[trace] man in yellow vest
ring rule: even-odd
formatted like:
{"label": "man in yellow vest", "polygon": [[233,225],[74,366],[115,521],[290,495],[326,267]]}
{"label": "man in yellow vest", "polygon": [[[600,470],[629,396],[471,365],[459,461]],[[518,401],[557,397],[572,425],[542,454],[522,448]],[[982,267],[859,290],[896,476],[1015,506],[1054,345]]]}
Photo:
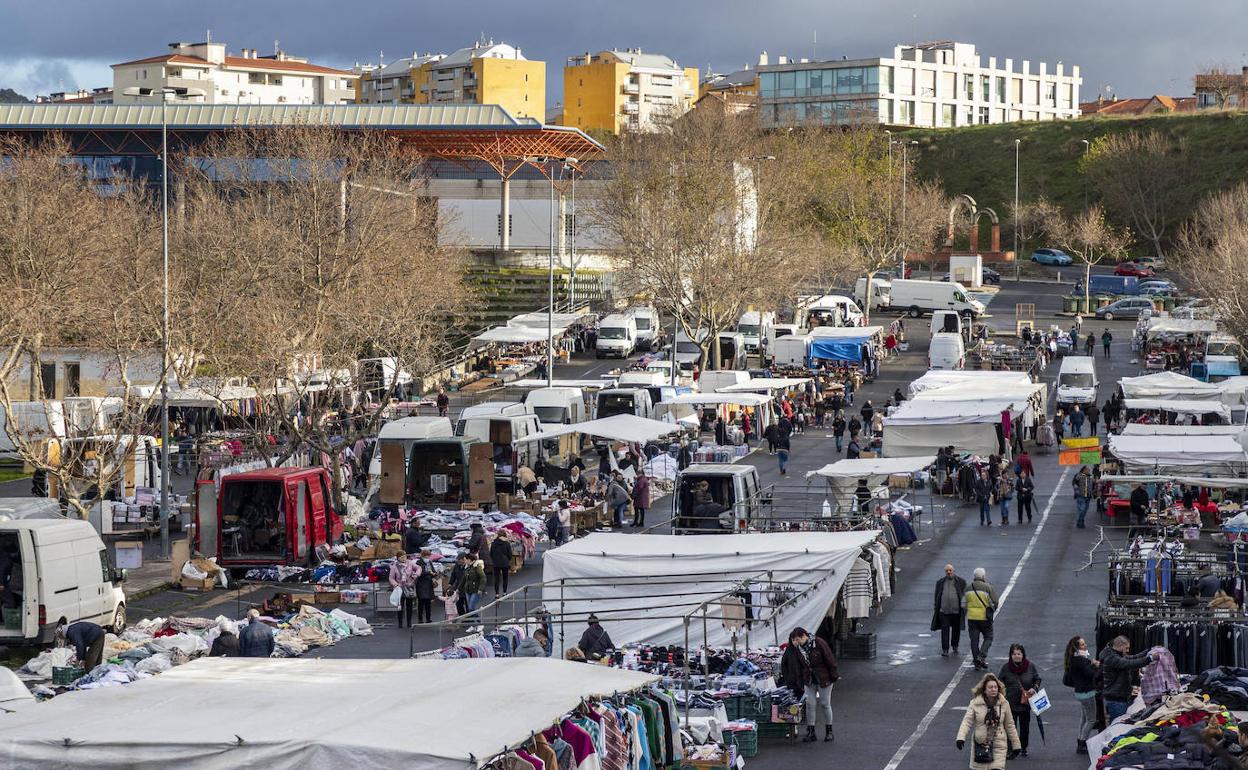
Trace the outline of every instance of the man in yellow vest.
{"label": "man in yellow vest", "polygon": [[981,566],[974,570],[972,583],[968,586],[961,599],[962,608],[967,620],[967,626],[970,638],[973,661],[976,669],[988,669],[986,657],[993,640],[993,626],[995,613],[999,604],[999,598],[995,589],[986,579],[986,571]]}

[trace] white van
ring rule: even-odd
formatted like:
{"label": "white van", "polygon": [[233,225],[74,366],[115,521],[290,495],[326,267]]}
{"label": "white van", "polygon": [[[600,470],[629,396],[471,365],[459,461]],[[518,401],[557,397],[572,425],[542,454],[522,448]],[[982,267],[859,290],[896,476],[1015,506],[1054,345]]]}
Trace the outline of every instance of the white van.
{"label": "white van", "polygon": [[[11,403],[17,432],[32,449],[38,444],[45,443],[51,439],[64,438],[67,434],[67,424],[63,402],[58,401],[28,401]],[[22,459],[21,454],[10,439],[7,426],[7,413],[0,408],[0,459]]]}
{"label": "white van", "polygon": [[938,333],[954,333],[962,336],[964,328],[961,315],[955,311],[949,310],[938,310],[933,312],[930,327],[930,332],[933,336]]}
{"label": "white van", "polygon": [[[762,510],[758,472],[756,467],[748,464],[700,463],[689,465],[677,478],[673,496],[673,534],[705,534],[743,532],[749,527],[750,523]],[[711,510],[698,510],[694,490],[703,481],[708,483],[712,506]]]}
{"label": "white van", "polygon": [[559,426],[583,422],[587,419],[586,408],[583,392],[579,387],[551,387],[534,389],[527,393],[524,402],[537,416],[543,430]]}
{"label": "white van", "polygon": [[865,316],[853,299],[843,295],[825,295],[814,299],[803,306],[802,314],[806,328],[813,328],[819,326],[862,326],[865,322]]}
{"label": "white van", "polygon": [[[718,337],[719,343],[719,360],[715,369],[745,369],[748,363],[744,336],[737,332],[727,331],[719,333]],[[715,355],[715,349],[712,344],[711,355]]]}
{"label": "white van", "polygon": [[941,332],[932,336],[928,357],[928,369],[959,370],[964,369],[965,359],[965,347],[961,336],[957,334]]}
{"label": "white van", "polygon": [[[890,281],[878,278],[871,278],[872,284],[871,311],[874,312],[889,308],[891,304],[891,291],[892,285]],[[859,277],[855,284],[854,297],[860,306],[866,306],[865,292],[866,288],[866,277]]]}
{"label": "white van", "polygon": [[630,309],[629,313],[633,318],[636,329],[637,341],[640,346],[647,347],[659,336],[660,331],[658,314],[652,307],[636,307]]}
{"label": "white van", "polygon": [[63,405],[66,428],[69,435],[81,436],[101,434],[109,430],[113,422],[122,412],[124,408],[123,399],[119,397],[104,397],[78,396],[63,398]]}
{"label": "white van", "polygon": [[1095,369],[1094,357],[1084,356],[1064,356],[1062,360],[1057,381],[1056,399],[1059,407],[1074,404],[1087,405],[1096,402],[1098,381]]}
{"label": "white van", "polygon": [[956,282],[903,279],[892,280],[891,297],[891,306],[893,310],[904,312],[915,318],[937,310],[953,310],[965,316],[977,317],[985,313],[985,305],[969,296],[965,287]]}
{"label": "white van", "polygon": [[621,414],[628,414],[648,418],[653,418],[653,401],[650,392],[643,388],[612,388],[599,391],[597,398],[597,420]]}
{"label": "white van", "polygon": [[770,330],[767,341],[768,350],[774,350],[774,344],[777,339],[786,336],[801,334],[803,329],[797,324],[789,324],[773,324]]}
{"label": "white van", "polygon": [[737,323],[736,330],[743,338],[746,351],[750,353],[758,353],[761,347],[765,347],[768,343],[772,336],[772,328],[775,323],[775,313],[771,312],[749,311],[742,314]]}
{"label": "white van", "polygon": [[20,574],[19,612],[22,618],[18,628],[0,627],[0,644],[30,643],[45,644],[52,640],[58,625],[84,620],[96,623],[119,634],[126,626],[126,595],[121,587],[125,572],[114,568],[106,547],[90,522],[76,519],[39,519],[0,520],[0,550],[13,558],[14,580]]}
{"label": "white van", "polygon": [[647,370],[632,370],[624,372],[616,379],[616,387],[648,387],[656,385],[670,385],[670,380],[664,379],[663,372]]}
{"label": "white van", "polygon": [[525,440],[541,431],[538,417],[527,404],[516,402],[488,402],[463,409],[453,434],[493,445],[497,479],[514,477],[517,464],[532,467],[541,454],[540,442]]}
{"label": "white van", "polygon": [[433,438],[453,436],[454,432],[449,417],[413,416],[390,421],[384,424],[379,431],[369,467],[370,492],[379,482],[383,473],[401,473],[399,468],[383,468],[383,444],[400,444],[403,448],[402,454],[404,465],[400,477],[406,479],[406,463],[412,446],[416,441]]}
{"label": "white van", "polygon": [[596,354],[597,359],[607,356],[623,358],[630,356],[636,349],[638,342],[638,330],[634,315],[612,314],[602,320],[597,331]]}
{"label": "white van", "polygon": [[750,381],[751,377],[749,371],[733,370],[714,370],[702,372],[699,381],[700,393],[717,393],[722,388]]}
{"label": "white van", "polygon": [[777,339],[772,350],[773,365],[782,366],[800,367],[805,366],[810,355],[811,339],[809,334],[783,336]]}

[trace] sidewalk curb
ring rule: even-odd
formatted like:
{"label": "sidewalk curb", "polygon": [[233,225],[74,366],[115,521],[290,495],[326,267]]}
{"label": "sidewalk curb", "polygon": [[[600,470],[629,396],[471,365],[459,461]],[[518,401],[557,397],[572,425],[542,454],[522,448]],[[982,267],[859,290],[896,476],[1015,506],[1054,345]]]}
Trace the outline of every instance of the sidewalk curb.
{"label": "sidewalk curb", "polygon": [[126,601],[142,599],[152,595],[158,593],[174,588],[175,584],[171,582],[167,581],[162,583],[137,590],[133,592],[126,591]]}

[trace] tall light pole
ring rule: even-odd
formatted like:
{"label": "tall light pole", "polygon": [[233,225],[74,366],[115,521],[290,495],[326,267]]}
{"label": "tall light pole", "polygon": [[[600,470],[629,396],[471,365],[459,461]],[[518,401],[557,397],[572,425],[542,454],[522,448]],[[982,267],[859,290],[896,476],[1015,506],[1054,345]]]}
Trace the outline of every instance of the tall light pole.
{"label": "tall light pole", "polygon": [[167,106],[170,96],[202,96],[206,93],[201,89],[162,87],[158,88],[128,88],[123,90],[123,94],[133,96],[146,96],[159,95],[161,99],[161,172],[162,204],[162,323],[161,330],[162,365],[160,389],[161,439],[160,467],[161,471],[160,506],[160,559],[170,559],[169,496],[170,488],[168,382],[170,366],[169,322],[169,252],[168,229],[168,177]]}
{"label": "tall light pole", "polygon": [[890,232],[892,228],[893,201],[892,184],[893,162],[893,146],[894,142],[891,130],[884,129],[887,141],[888,167],[888,206],[887,225]]}
{"label": "tall light pole", "polygon": [[1020,163],[1019,165],[1021,139],[1014,139],[1015,153],[1015,170],[1014,203],[1013,212],[1014,216],[1013,231],[1013,244],[1016,278],[1016,282],[1021,280],[1021,266],[1019,261],[1018,244],[1019,210],[1019,192],[1020,188],[1019,175]]}
{"label": "tall light pole", "polygon": [[902,176],[902,197],[901,224],[902,232],[900,276],[903,280],[906,276],[906,243],[907,237],[906,198],[908,171],[908,146],[918,146],[916,139],[906,142],[902,142],[903,155],[901,172]]}
{"label": "tall light pole", "polygon": [[[1083,176],[1083,199],[1084,197],[1083,210],[1084,214],[1086,215],[1088,208],[1088,193],[1086,172]],[[1080,140],[1084,147],[1084,155],[1085,159],[1090,149],[1090,142],[1086,139]]]}
{"label": "tall light pole", "polygon": [[[571,185],[571,204],[570,231],[568,235],[569,249],[569,275],[568,294],[569,312],[575,312],[575,295],[576,261],[575,254],[577,223],[576,192],[576,167],[569,164]],[[576,163],[576,159],[568,159],[568,164]]]}
{"label": "tall light pole", "polygon": [[549,295],[548,300],[547,374],[547,387],[553,387],[553,368],[554,364],[553,345],[554,278],[554,264],[556,244],[556,228],[557,213],[555,205],[555,182],[556,158],[547,158],[550,182],[550,234],[548,260]]}

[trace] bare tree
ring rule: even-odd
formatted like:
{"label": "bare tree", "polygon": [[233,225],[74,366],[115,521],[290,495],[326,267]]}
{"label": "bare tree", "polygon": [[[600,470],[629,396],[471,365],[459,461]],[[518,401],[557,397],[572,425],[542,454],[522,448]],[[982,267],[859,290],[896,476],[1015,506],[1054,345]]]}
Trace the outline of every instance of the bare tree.
{"label": "bare tree", "polygon": [[1115,229],[1106,221],[1103,210],[1099,205],[1095,205],[1079,215],[1069,216],[1056,212],[1049,218],[1046,230],[1052,242],[1080,261],[1084,267],[1084,303],[1086,308],[1090,302],[1090,272],[1092,267],[1107,259],[1114,259],[1124,253],[1131,239],[1128,231]]}
{"label": "bare tree", "polygon": [[[195,358],[199,371],[215,373],[217,383],[241,377],[258,391],[263,410],[249,419],[258,449],[269,433],[280,435],[285,443],[264,460],[281,462],[301,448],[313,451],[339,475],[342,447],[376,431],[389,397],[400,390],[406,373],[419,374],[433,363],[454,331],[464,293],[462,256],[440,245],[436,202],[418,194],[422,161],[397,141],[380,134],[343,132],[311,125],[235,133],[182,164],[185,186],[177,278],[188,303],[176,338],[186,358]],[[361,359],[381,361],[377,367],[361,367]]]}
{"label": "bare tree", "polygon": [[702,347],[704,359],[716,369],[719,359],[719,332],[730,329],[749,305],[774,302],[793,285],[801,256],[799,231],[783,219],[776,192],[784,182],[762,158],[766,148],[756,120],[707,109],[666,121],[653,133],[628,132],[615,139],[610,147],[614,177],[588,207],[592,226],[619,245],[625,266],[620,275],[631,290],[650,297],[660,310],[677,318],[683,332]]}
{"label": "bare tree", "polygon": [[1129,223],[1136,233],[1150,241],[1157,256],[1164,256],[1163,245],[1177,210],[1186,198],[1188,183],[1195,172],[1192,161],[1182,141],[1172,139],[1157,131],[1108,134],[1094,141],[1080,163],[1081,170],[1096,184],[1111,211]]}
{"label": "bare tree", "polygon": [[1219,63],[1209,65],[1195,76],[1195,91],[1212,94],[1217,108],[1222,109],[1237,106],[1238,100],[1242,98],[1245,88],[1245,78],[1242,72],[1237,70],[1233,65]]}
{"label": "bare tree", "polygon": [[1016,260],[1022,259],[1022,254],[1027,254],[1030,250],[1031,245],[1048,232],[1049,220],[1060,214],[1059,208],[1046,198],[1042,197],[1036,200],[1028,202],[1020,202],[1016,210],[1010,203],[1011,221],[1017,231],[1020,253],[1015,255]]}
{"label": "bare tree", "polygon": [[1189,283],[1194,294],[1208,298],[1216,308],[1220,321],[1226,325],[1229,331],[1242,339],[1248,332],[1248,297],[1244,293],[1241,282],[1234,279],[1242,272],[1244,255],[1248,252],[1248,184],[1241,184],[1232,189],[1211,194],[1199,204],[1191,219],[1180,228],[1176,240],[1176,259],[1181,273]]}

